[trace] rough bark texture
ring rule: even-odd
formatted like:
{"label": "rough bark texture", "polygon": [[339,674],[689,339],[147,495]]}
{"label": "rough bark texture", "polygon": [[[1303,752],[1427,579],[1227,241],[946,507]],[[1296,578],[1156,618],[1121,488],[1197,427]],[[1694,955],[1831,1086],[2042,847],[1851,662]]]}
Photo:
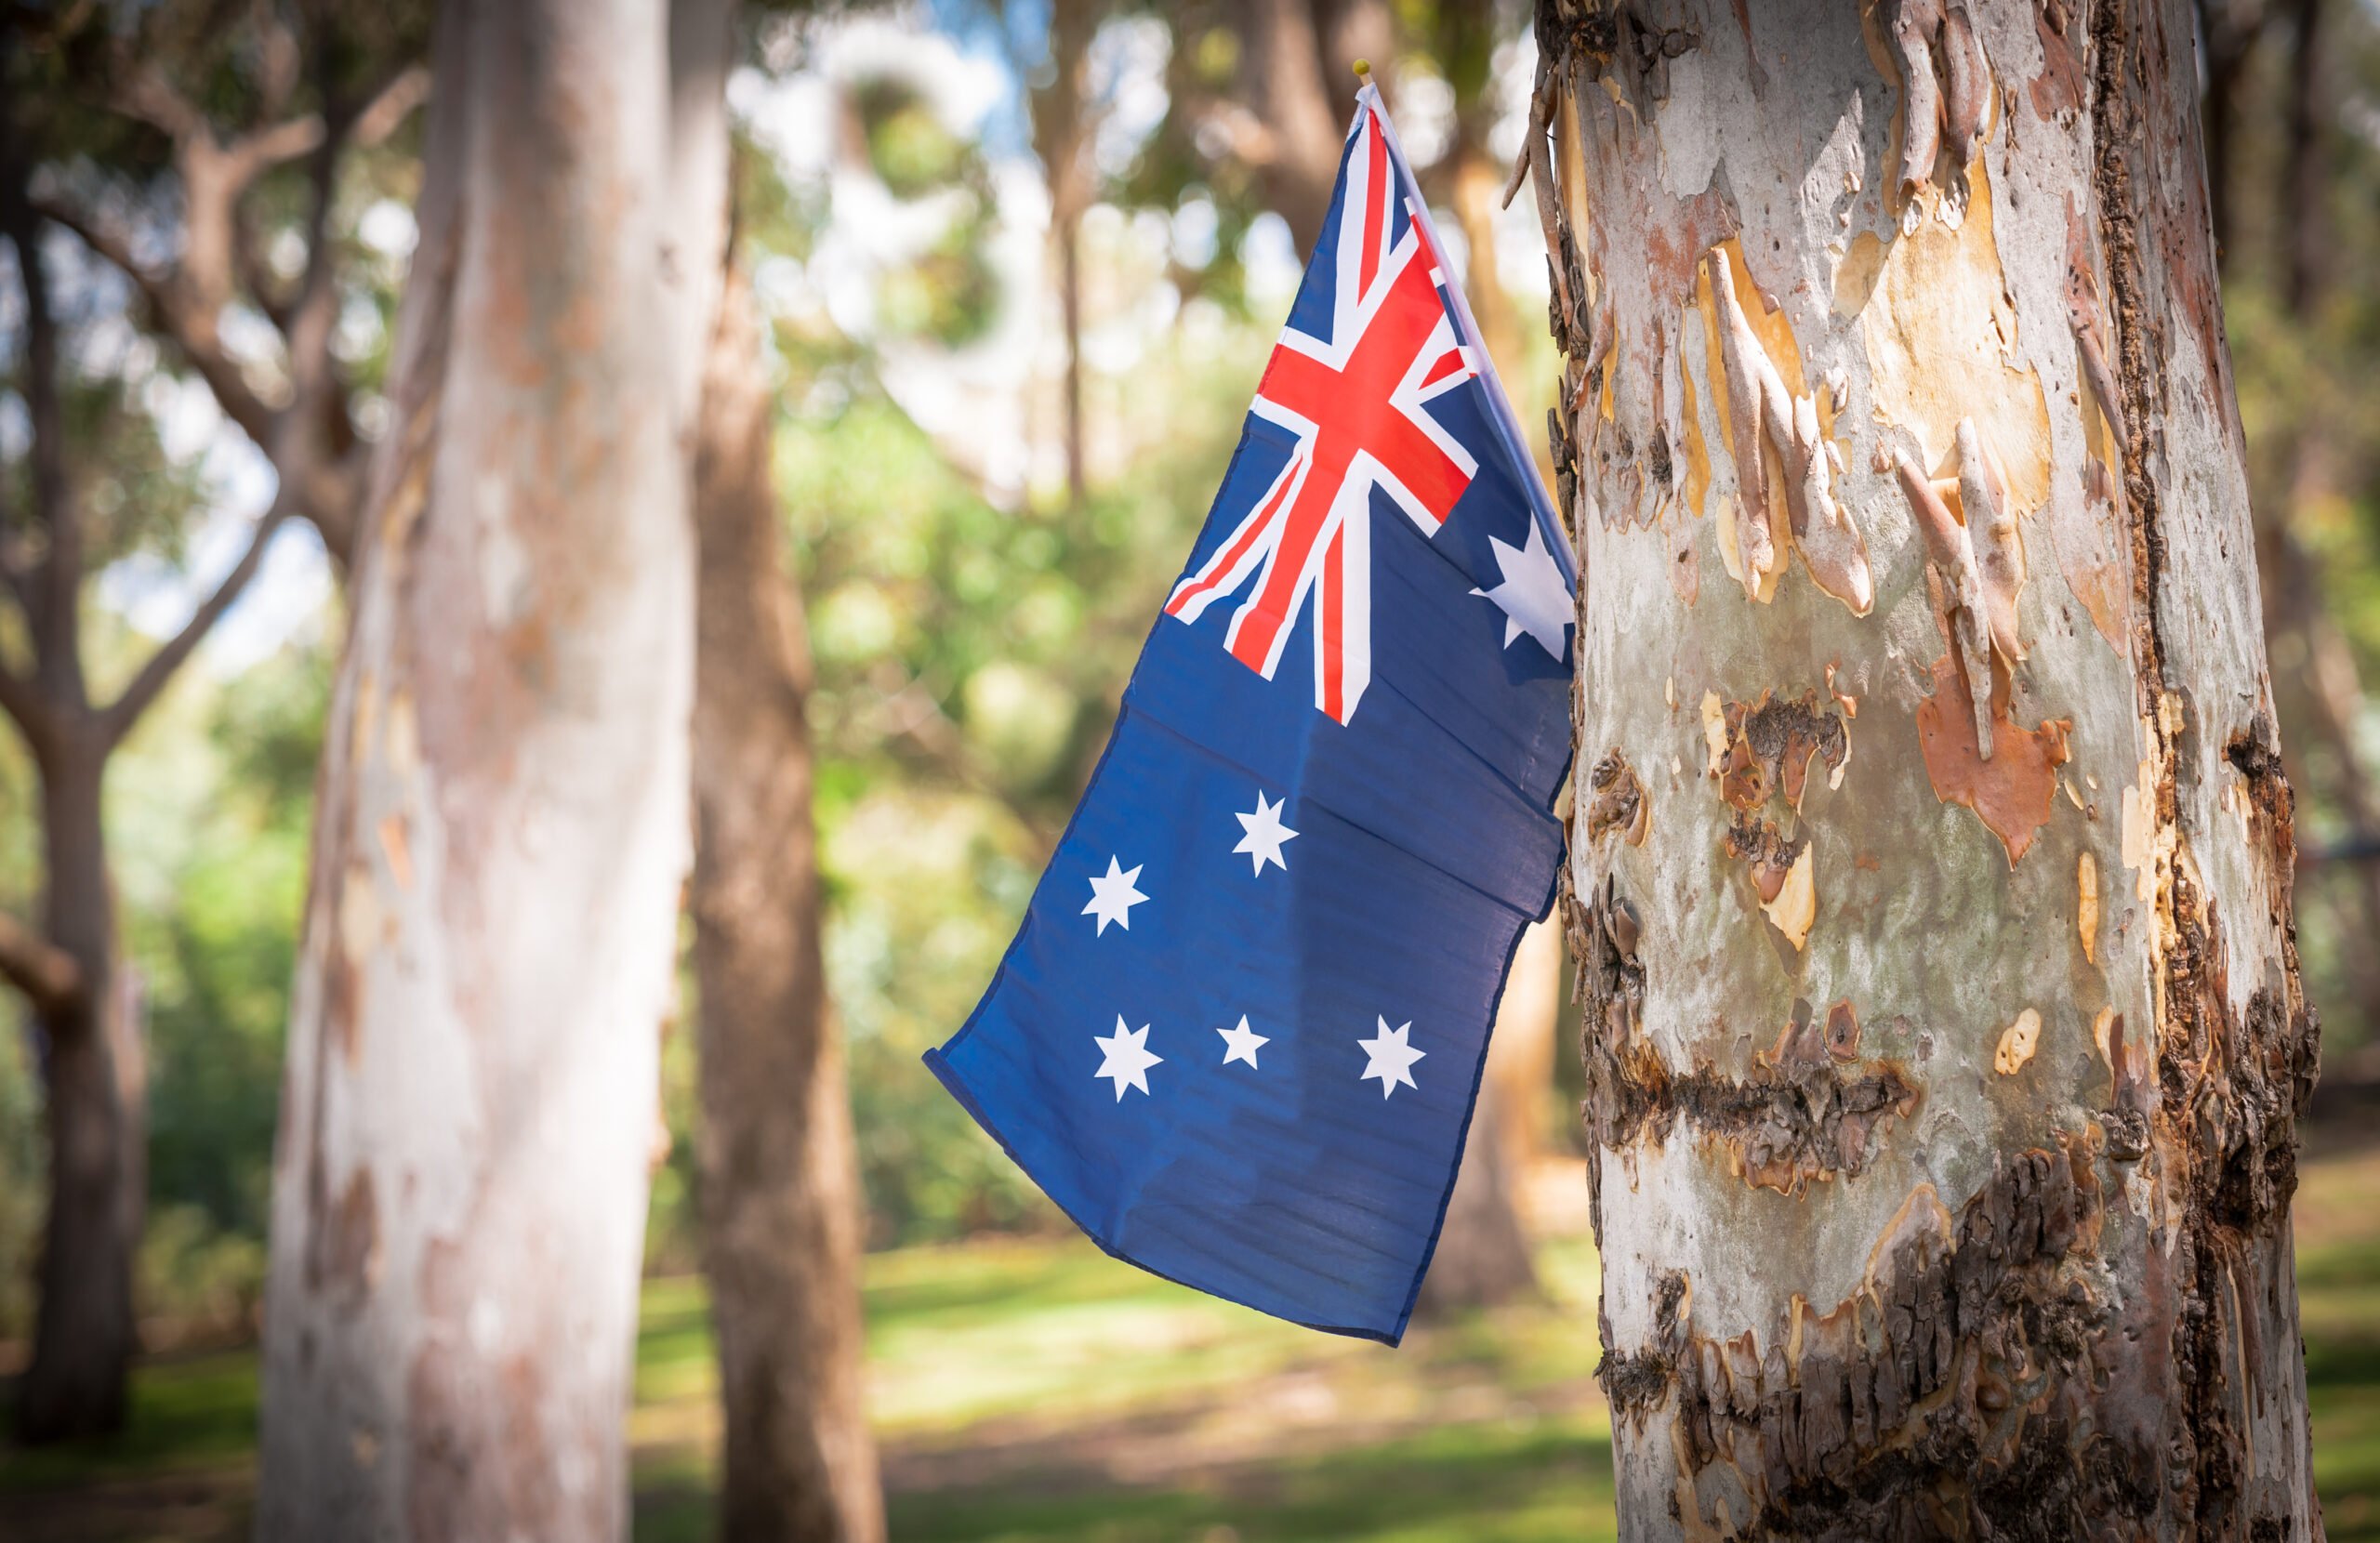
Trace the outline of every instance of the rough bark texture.
{"label": "rough bark texture", "polygon": [[688,864],[693,543],[671,389],[673,297],[664,273],[665,167],[669,142],[668,11],[654,0],[581,0],[483,7],[454,0],[441,16],[416,252],[392,370],[392,426],[375,462],[349,638],[328,725],[275,1167],[258,1534],[268,1538],[599,1538],[626,1530],[628,1408],[661,1022],[670,1012],[678,892]]}
{"label": "rough bark texture", "polygon": [[725,1411],[722,1536],[822,1543],[879,1543],[885,1532],[876,1458],[865,1410],[858,1274],[862,1207],[842,1059],[824,990],[806,700],[811,680],[799,596],[787,573],[770,465],[772,402],[749,296],[736,276],[728,286],[706,382],[694,493],[699,544],[694,765],[696,854],[691,902],[700,1006],[700,1195]]}
{"label": "rough bark texture", "polygon": [[1606,1360],[1624,1537],[2319,1538],[2287,1210],[2317,1036],[2294,956],[2290,798],[2271,731],[2240,436],[2215,284],[2188,8],[2176,0],[2029,7],[1815,0],[1585,7],[1548,0],[1537,16],[1554,155],[1537,159],[1567,375],[1552,432],[1582,558],[1579,806],[1566,916],[1583,988]]}

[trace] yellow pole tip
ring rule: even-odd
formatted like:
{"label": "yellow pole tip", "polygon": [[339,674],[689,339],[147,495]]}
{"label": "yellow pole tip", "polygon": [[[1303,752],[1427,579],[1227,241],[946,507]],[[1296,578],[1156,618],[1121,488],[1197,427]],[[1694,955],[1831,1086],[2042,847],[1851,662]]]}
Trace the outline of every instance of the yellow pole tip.
{"label": "yellow pole tip", "polygon": [[1370,82],[1370,66],[1368,59],[1359,58],[1354,60],[1353,67],[1355,74],[1368,86]]}

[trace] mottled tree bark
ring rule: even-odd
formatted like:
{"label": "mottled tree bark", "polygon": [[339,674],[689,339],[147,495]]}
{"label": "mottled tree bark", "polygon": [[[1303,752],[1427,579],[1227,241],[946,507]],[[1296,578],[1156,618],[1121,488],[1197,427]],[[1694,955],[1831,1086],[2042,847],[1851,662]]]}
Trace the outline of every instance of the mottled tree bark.
{"label": "mottled tree bark", "polygon": [[374,461],[348,641],[328,724],[275,1166],[258,1534],[268,1538],[591,1538],[622,1535],[628,1504],[625,1444],[661,1022],[671,1010],[678,893],[687,868],[694,549],[673,389],[677,303],[663,261],[670,129],[668,10],[655,0],[560,0],[496,7],[450,0],[440,20],[416,251],[391,373],[392,425]]}
{"label": "mottled tree bark", "polygon": [[1623,1536],[2318,1538],[2289,1231],[2297,1114],[2312,1084],[2317,1034],[2298,980],[2290,907],[2291,805],[2271,728],[2242,463],[2202,174],[2190,11],[2177,0],[2008,7],[1919,0],[1584,7],[1562,1],[1539,11],[1554,165],[1539,158],[1567,372],[1554,455],[1582,556],[1578,803],[1566,914],[1584,990],[1602,1312]]}
{"label": "mottled tree bark", "polygon": [[706,1270],[711,1285],[725,1421],[721,1535],[726,1538],[876,1543],[885,1536],[876,1459],[865,1409],[858,1273],[863,1213],[842,1059],[824,989],[807,698],[811,679],[799,595],[787,572],[770,463],[773,406],[748,292],[735,274],[723,302],[705,387],[694,493],[699,544],[694,765],[696,854],[691,902],[700,1006],[700,1167]]}

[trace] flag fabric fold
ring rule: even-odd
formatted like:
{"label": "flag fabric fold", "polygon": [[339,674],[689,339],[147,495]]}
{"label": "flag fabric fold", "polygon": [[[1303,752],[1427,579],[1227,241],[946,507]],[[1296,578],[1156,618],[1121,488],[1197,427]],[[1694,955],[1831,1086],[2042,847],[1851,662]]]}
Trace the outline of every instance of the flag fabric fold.
{"label": "flag fabric fold", "polygon": [[1135,666],[1113,734],[994,981],[963,1028],[926,1062],[1029,1176],[1104,1249],[1157,1273],[1290,1321],[1395,1343],[1408,1319],[1454,1181],[1502,981],[1523,929],[1550,909],[1563,846],[1552,805],[1570,763],[1568,693],[1574,583],[1570,551],[1374,90],[1361,92],[1328,220],[1207,523]]}

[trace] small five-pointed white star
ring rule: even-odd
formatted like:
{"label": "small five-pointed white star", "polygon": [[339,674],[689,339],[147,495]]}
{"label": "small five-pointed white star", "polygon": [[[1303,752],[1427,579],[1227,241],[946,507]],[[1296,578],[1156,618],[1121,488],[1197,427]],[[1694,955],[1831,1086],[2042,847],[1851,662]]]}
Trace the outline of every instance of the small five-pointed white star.
{"label": "small five-pointed white star", "polygon": [[1094,895],[1080,914],[1097,917],[1097,934],[1102,936],[1111,921],[1130,930],[1129,911],[1134,905],[1149,899],[1135,887],[1144,865],[1137,865],[1129,871],[1121,870],[1117,859],[1112,855],[1106,876],[1093,876],[1089,879]]}
{"label": "small five-pointed white star", "polygon": [[1162,1063],[1162,1059],[1145,1048],[1150,1026],[1145,1024],[1136,1031],[1128,1029],[1122,1016],[1117,1016],[1115,1034],[1110,1036],[1094,1035],[1094,1041],[1104,1051],[1103,1062],[1095,1076],[1113,1079],[1116,1100],[1120,1102],[1128,1087],[1136,1088],[1145,1095],[1150,1091],[1145,1074],[1148,1068]]}
{"label": "small five-pointed white star", "polygon": [[1260,877],[1267,862],[1287,871],[1281,850],[1285,842],[1297,837],[1298,832],[1286,826],[1280,818],[1287,799],[1269,802],[1260,790],[1256,796],[1258,808],[1251,813],[1235,813],[1246,833],[1233,851],[1252,855],[1252,872]]}
{"label": "small five-pointed white star", "polygon": [[1508,647],[1526,631],[1556,661],[1567,658],[1566,631],[1575,621],[1575,600],[1547,547],[1537,521],[1530,520],[1525,547],[1517,549],[1491,535],[1490,540],[1503,580],[1491,590],[1473,589],[1471,594],[1490,600],[1508,614],[1503,646]]}
{"label": "small five-pointed white star", "polygon": [[1223,1038],[1228,1049],[1223,1063],[1226,1066],[1236,1061],[1243,1061],[1252,1068],[1258,1068],[1256,1050],[1269,1042],[1269,1038],[1253,1033],[1245,1015],[1239,1019],[1236,1029],[1221,1028],[1215,1030]]}
{"label": "small five-pointed white star", "polygon": [[1382,1082],[1383,1099],[1389,1098],[1397,1083],[1419,1089],[1410,1075],[1410,1067],[1427,1053],[1410,1048],[1408,1039],[1411,1022],[1394,1029],[1389,1028],[1383,1017],[1378,1019],[1378,1034],[1373,1039],[1360,1039],[1356,1042],[1367,1052],[1368,1065],[1359,1081],[1377,1077]]}

